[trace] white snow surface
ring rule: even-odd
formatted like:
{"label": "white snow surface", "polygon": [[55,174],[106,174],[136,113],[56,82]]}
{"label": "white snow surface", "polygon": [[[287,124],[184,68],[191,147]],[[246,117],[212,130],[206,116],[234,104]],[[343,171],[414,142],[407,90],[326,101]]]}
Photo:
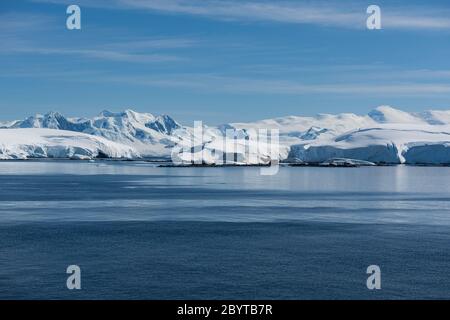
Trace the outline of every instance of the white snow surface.
{"label": "white snow surface", "polygon": [[110,141],[104,138],[86,134],[63,130],[51,129],[29,128],[27,129],[0,129],[0,159],[19,159],[42,158],[59,158],[82,159],[92,159],[101,156],[106,156],[112,158],[134,158],[139,156],[131,147]]}

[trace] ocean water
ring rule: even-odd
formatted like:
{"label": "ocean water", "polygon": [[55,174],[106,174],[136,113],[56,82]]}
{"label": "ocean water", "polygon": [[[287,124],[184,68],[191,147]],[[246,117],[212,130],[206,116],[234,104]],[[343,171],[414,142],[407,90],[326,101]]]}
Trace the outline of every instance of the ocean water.
{"label": "ocean water", "polygon": [[[161,168],[151,163],[102,161],[92,163],[79,161],[0,161],[0,299],[450,299],[450,171],[449,167],[409,167],[405,166],[348,168],[282,167],[276,176],[261,176],[257,167],[203,168]],[[66,285],[66,267],[74,264],[81,267],[81,290],[67,290]],[[381,268],[381,290],[368,290],[366,286],[366,267],[376,264]]]}

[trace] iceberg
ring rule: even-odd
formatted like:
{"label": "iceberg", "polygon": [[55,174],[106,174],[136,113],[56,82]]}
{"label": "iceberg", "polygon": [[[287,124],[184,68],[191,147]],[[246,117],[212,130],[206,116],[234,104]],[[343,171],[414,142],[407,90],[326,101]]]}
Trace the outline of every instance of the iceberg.
{"label": "iceberg", "polygon": [[341,167],[351,167],[370,166],[375,166],[376,164],[372,162],[354,159],[340,158],[333,158],[319,164],[319,166]]}

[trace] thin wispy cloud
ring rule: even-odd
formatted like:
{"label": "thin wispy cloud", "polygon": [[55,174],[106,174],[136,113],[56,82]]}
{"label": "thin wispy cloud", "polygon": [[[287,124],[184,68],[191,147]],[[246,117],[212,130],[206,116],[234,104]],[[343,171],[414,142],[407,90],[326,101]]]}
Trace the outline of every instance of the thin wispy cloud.
{"label": "thin wispy cloud", "polygon": [[153,38],[149,39],[143,39],[131,41],[121,42],[116,42],[104,45],[105,48],[125,49],[123,48],[136,50],[143,49],[169,49],[188,48],[197,45],[200,41],[195,39],[173,38]]}
{"label": "thin wispy cloud", "polygon": [[372,84],[362,83],[328,83],[312,84],[290,80],[276,80],[254,79],[207,74],[179,74],[177,75],[159,75],[155,77],[147,76],[111,76],[95,79],[87,79],[88,81],[113,82],[130,85],[134,85],[165,88],[177,88],[195,90],[204,93],[214,93],[221,92],[237,94],[258,94],[265,95],[269,94],[292,95],[322,94],[355,95],[417,96],[423,96],[439,94],[446,94],[450,93],[450,83],[391,82],[392,83],[376,83]]}
{"label": "thin wispy cloud", "polygon": [[446,9],[439,10],[434,10],[427,8],[415,8],[412,14],[407,13],[401,13],[394,11],[391,12],[387,11],[383,18],[383,24],[385,29],[393,28],[394,29],[435,29],[437,30],[450,29],[450,10]]}
{"label": "thin wispy cloud", "polygon": [[[15,77],[53,79],[57,79],[61,81],[98,83],[111,83],[131,87],[145,87],[184,90],[203,93],[249,94],[266,95],[319,95],[324,94],[362,96],[369,95],[400,96],[404,97],[445,95],[450,93],[450,70],[408,69],[397,68],[387,65],[374,66],[360,65],[335,65],[331,66],[314,67],[314,70],[307,68],[299,68],[296,72],[318,72],[322,74],[320,81],[314,80],[307,76],[302,79],[285,78],[281,77],[276,78],[268,76],[260,77],[257,72],[253,77],[226,74],[204,73],[173,73],[167,74],[157,73],[149,75],[143,74],[121,74],[108,71],[91,70],[82,72],[69,70],[62,72],[39,72],[31,70],[19,70],[9,74],[5,73],[0,76],[5,77]],[[74,54],[85,54],[104,58],[108,53],[95,51],[89,52],[79,51]],[[333,81],[334,74],[339,72],[339,81]],[[40,52],[44,54],[50,54],[55,53],[51,50]],[[140,58],[127,56],[122,58],[129,60]],[[116,57],[107,56],[108,59],[122,59],[120,56]],[[64,51],[57,54],[70,54]]]}
{"label": "thin wispy cloud", "polygon": [[148,54],[130,53],[117,51],[97,49],[75,49],[53,48],[36,47],[25,45],[10,47],[0,49],[0,54],[17,54],[50,55],[79,56],[78,57],[120,62],[143,63],[170,62],[187,60],[186,59],[175,55],[161,54]]}
{"label": "thin wispy cloud", "polygon": [[[306,1],[228,0],[112,0],[108,1],[102,0],[79,0],[78,3],[83,6],[113,9],[130,9],[156,11],[171,14],[180,14],[205,17],[215,19],[234,21],[258,22],[271,22],[297,24],[305,24],[321,26],[361,29],[366,28],[367,10],[367,4],[355,1]],[[450,12],[448,8],[428,6],[391,6],[387,5],[381,7],[383,29],[416,29],[435,30],[450,29]],[[70,4],[69,0],[35,0],[33,1],[61,4]]]}
{"label": "thin wispy cloud", "polygon": [[114,41],[107,43],[102,43],[89,46],[73,48],[74,45],[66,44],[62,38],[59,46],[53,46],[48,44],[44,41],[38,41],[35,39],[37,34],[52,34],[61,27],[56,18],[45,14],[40,14],[23,12],[6,12],[0,14],[0,40],[2,44],[0,47],[0,54],[21,54],[44,55],[61,55],[120,62],[143,63],[149,63],[183,61],[187,60],[187,57],[182,57],[175,53],[174,50],[188,48],[196,45],[198,41],[194,39],[167,37],[140,38],[126,41]]}
{"label": "thin wispy cloud", "polygon": [[29,49],[22,48],[24,49],[17,49],[16,52],[21,53],[29,53],[49,55],[71,55],[104,60],[125,62],[146,63],[160,62],[177,61],[183,60],[182,58],[175,56],[160,54],[136,54],[123,52],[103,50],[81,49],[40,48]]}
{"label": "thin wispy cloud", "polygon": [[86,58],[121,62],[142,63],[170,62],[187,60],[187,58],[172,54],[167,53],[160,50],[170,49],[185,48],[192,45],[194,41],[187,39],[175,39],[171,38],[167,39],[147,39],[124,42],[116,42],[108,44],[98,45],[91,48],[69,48],[64,46],[58,47],[51,47],[28,40],[13,38],[8,38],[4,37],[3,45],[0,49],[0,54],[21,54],[44,55],[53,55],[76,56]]}
{"label": "thin wispy cloud", "polygon": [[262,21],[266,20],[276,22],[348,26],[356,22],[364,22],[364,15],[351,10],[347,12],[325,4],[304,4],[297,2],[241,1],[195,1],[187,1],[173,0],[165,1],[155,0],[151,1],[133,0],[119,0],[120,4],[131,7],[169,12],[213,17],[223,19],[250,20]]}

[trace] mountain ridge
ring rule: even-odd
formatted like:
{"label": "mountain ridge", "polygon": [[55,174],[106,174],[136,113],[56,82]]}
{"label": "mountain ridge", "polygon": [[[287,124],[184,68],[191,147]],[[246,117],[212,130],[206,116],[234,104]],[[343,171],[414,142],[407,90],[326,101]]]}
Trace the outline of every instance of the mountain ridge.
{"label": "mountain ridge", "polygon": [[[141,113],[128,109],[118,112],[104,110],[92,118],[66,117],[55,110],[42,115],[38,114],[25,119],[0,123],[0,128],[7,130],[12,129],[47,129],[74,132],[100,137],[112,142],[122,144],[135,150],[128,153],[134,157],[163,157],[168,158],[176,145],[188,146],[191,140],[196,145],[195,150],[200,150],[210,162],[214,162],[214,155],[216,150],[227,153],[239,152],[240,163],[251,164],[266,162],[270,157],[262,151],[257,154],[245,155],[245,143],[249,140],[255,141],[259,139],[258,129],[279,129],[279,160],[296,159],[303,161],[314,159],[322,161],[344,155],[357,155],[358,160],[369,161],[362,151],[354,153],[345,151],[356,147],[352,139],[367,146],[366,153],[372,153],[371,146],[377,145],[378,150],[384,150],[382,145],[390,145],[402,150],[411,146],[421,146],[421,153],[427,144],[441,143],[442,148],[432,147],[440,152],[440,158],[445,160],[448,140],[446,135],[440,135],[443,141],[437,141],[430,133],[449,132],[450,118],[450,110],[431,110],[420,112],[407,112],[387,106],[379,106],[365,115],[358,115],[353,113],[327,114],[318,114],[314,116],[290,116],[245,123],[232,123],[209,127],[204,124],[202,128],[203,134],[201,139],[194,137],[195,129],[182,125],[167,114],[155,115],[148,113]],[[241,146],[237,149],[231,144],[227,143],[225,138],[227,130],[235,130],[235,142]],[[400,151],[396,157],[389,155],[389,159],[394,163],[403,163],[405,160]],[[311,150],[320,150],[321,157],[311,157]],[[362,138],[362,130],[371,130],[370,138],[366,137]],[[407,134],[408,130],[417,134]],[[394,128],[403,128],[395,132]],[[256,139],[250,136],[256,134]]]}

